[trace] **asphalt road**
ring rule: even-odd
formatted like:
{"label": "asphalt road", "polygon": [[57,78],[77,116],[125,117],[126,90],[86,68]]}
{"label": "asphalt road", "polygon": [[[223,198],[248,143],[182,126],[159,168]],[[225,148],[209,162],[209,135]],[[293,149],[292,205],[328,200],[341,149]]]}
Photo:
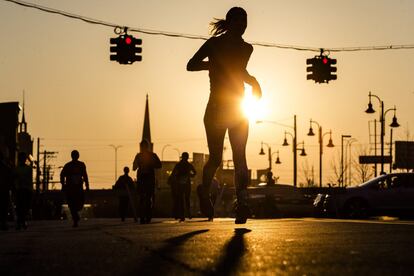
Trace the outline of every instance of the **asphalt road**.
{"label": "asphalt road", "polygon": [[361,221],[304,218],[306,219],[295,219],[249,220],[244,226],[235,225],[233,219],[216,219],[212,222],[195,219],[181,223],[168,219],[158,219],[148,225],[142,225],[131,222],[122,223],[114,219],[94,219],[82,221],[79,228],[72,228],[69,221],[32,221],[29,230],[0,232],[0,275],[201,275],[230,275],[234,274],[271,275],[414,275],[414,221],[381,221],[377,220]]}

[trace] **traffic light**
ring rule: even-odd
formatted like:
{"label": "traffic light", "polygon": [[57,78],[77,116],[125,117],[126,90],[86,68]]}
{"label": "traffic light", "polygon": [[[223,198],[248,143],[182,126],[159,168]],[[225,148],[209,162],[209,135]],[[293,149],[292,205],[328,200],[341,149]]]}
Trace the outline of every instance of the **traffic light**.
{"label": "traffic light", "polygon": [[307,65],[311,65],[307,67],[307,72],[309,72],[309,74],[307,74],[307,80],[313,80],[316,82],[320,82],[321,77],[320,74],[321,69],[320,63],[320,59],[319,61],[318,56],[313,57],[315,58],[307,59],[306,61]]}
{"label": "traffic light", "polygon": [[336,65],[337,61],[338,60],[334,59],[327,58],[328,60],[329,69],[329,73],[327,83],[330,80],[336,80],[337,78],[336,71],[337,73],[337,68],[332,65]]}
{"label": "traffic light", "polygon": [[142,44],[142,40],[127,34],[123,34],[115,38],[111,38],[110,41],[111,46],[110,49],[111,54],[110,55],[110,60],[115,61],[121,64],[131,64],[136,61],[141,61],[142,59],[141,52],[142,54],[142,48],[138,46]]}
{"label": "traffic light", "polygon": [[308,80],[313,80],[317,83],[327,83],[331,80],[337,80],[337,75],[332,73],[336,73],[337,68],[332,66],[336,64],[336,59],[332,59],[322,54],[311,59],[307,59],[306,63],[311,66],[307,66],[307,72],[311,73],[306,75]]}

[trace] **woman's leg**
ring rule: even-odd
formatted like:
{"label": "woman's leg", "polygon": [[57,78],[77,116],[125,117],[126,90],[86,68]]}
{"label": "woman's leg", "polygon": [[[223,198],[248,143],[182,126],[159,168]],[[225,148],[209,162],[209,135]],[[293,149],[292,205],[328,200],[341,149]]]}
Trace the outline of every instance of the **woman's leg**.
{"label": "woman's leg", "polygon": [[247,120],[242,122],[236,126],[229,129],[229,138],[232,149],[235,174],[234,180],[235,182],[236,192],[239,192],[241,190],[245,190],[247,187],[249,179],[248,172],[246,157],[246,147],[248,135],[249,126]]}
{"label": "woman's leg", "polygon": [[242,122],[236,126],[229,129],[229,137],[232,148],[235,173],[234,179],[236,190],[237,201],[236,210],[236,217],[235,224],[242,224],[246,223],[247,218],[251,215],[248,206],[248,198],[247,187],[249,180],[248,170],[247,165],[246,156],[245,152],[248,135],[248,120]]}
{"label": "woman's leg", "polygon": [[222,158],[224,139],[226,131],[226,128],[222,127],[218,127],[213,123],[207,123],[206,121],[205,126],[207,139],[209,151],[209,159],[205,165],[203,169],[203,181],[202,185],[209,191],[213,178],[216,172],[222,161]]}
{"label": "woman's leg", "polygon": [[214,120],[208,120],[208,112],[205,117],[205,126],[209,150],[209,159],[205,165],[203,169],[203,180],[201,185],[197,188],[197,192],[199,196],[200,204],[200,208],[201,212],[211,220],[213,219],[214,215],[214,209],[211,202],[210,195],[210,189],[213,178],[216,172],[222,161],[222,157],[224,138],[227,129],[224,127],[218,127]]}

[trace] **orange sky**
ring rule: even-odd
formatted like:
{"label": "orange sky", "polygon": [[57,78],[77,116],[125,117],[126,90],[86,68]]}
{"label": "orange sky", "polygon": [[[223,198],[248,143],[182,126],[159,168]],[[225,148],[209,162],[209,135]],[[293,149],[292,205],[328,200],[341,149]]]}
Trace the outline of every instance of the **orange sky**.
{"label": "orange sky", "polygon": [[[0,1],[0,19],[3,41],[0,46],[0,101],[22,101],[22,91],[26,90],[26,116],[32,137],[42,137],[42,149],[60,152],[53,162],[58,168],[68,161],[71,149],[78,148],[82,158],[87,164],[93,188],[110,187],[114,179],[114,151],[108,144],[122,145],[118,152],[118,176],[124,165],[131,165],[141,135],[146,93],[150,98],[151,126],[155,151],[161,156],[162,148],[169,144],[164,151],[164,159],[173,160],[179,158],[176,150],[208,153],[202,120],[209,93],[208,72],[188,73],[185,69],[186,62],[204,41],[135,34],[143,40],[143,62],[127,66],[109,61],[109,38],[115,36],[111,28],[92,25]],[[304,182],[302,168],[307,165],[318,170],[318,147],[316,137],[306,136],[311,118],[319,122],[325,131],[332,129],[335,149],[325,149],[324,162],[324,180],[328,181],[332,172],[330,164],[333,158],[340,156],[340,134],[350,134],[358,140],[353,146],[355,150],[368,144],[368,121],[380,116],[365,114],[369,90],[384,100],[386,108],[397,107],[397,116],[401,127],[393,133],[396,139],[413,138],[414,125],[412,104],[414,100],[414,50],[374,51],[330,53],[338,62],[338,81],[320,85],[306,80],[306,60],[316,53],[255,46],[248,68],[249,72],[257,77],[263,87],[263,99],[269,108],[265,119],[291,125],[295,113],[298,117],[298,141],[304,140],[308,157],[299,159],[299,181]],[[412,44],[414,29],[414,3],[410,1],[272,1],[123,1],[122,5],[113,1],[77,1],[35,1],[39,4],[127,26],[201,35],[208,35],[208,24],[214,17],[223,18],[229,8],[236,5],[244,7],[248,14],[248,27],[244,36],[246,40],[315,47],[343,47]],[[267,168],[267,157],[258,155],[261,141],[270,144],[274,151],[279,150],[282,163],[274,169],[274,174],[280,176],[280,183],[292,183],[292,148],[282,147],[284,127],[270,124],[259,125],[251,124],[247,153],[249,168]],[[231,159],[231,150],[225,150],[224,159]],[[387,116],[387,126],[393,117],[391,111]],[[374,108],[379,109],[378,102],[374,100]]]}

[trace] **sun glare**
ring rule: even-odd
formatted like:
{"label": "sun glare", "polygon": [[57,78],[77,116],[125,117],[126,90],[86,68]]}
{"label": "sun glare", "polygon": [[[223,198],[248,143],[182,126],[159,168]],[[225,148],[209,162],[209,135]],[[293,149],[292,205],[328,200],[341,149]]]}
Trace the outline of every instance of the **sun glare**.
{"label": "sun glare", "polygon": [[263,120],[267,114],[268,110],[266,103],[263,99],[264,98],[258,99],[252,95],[252,91],[250,86],[246,86],[245,89],[245,96],[242,102],[242,108],[245,115],[249,120],[251,122],[255,122],[258,120]]}

